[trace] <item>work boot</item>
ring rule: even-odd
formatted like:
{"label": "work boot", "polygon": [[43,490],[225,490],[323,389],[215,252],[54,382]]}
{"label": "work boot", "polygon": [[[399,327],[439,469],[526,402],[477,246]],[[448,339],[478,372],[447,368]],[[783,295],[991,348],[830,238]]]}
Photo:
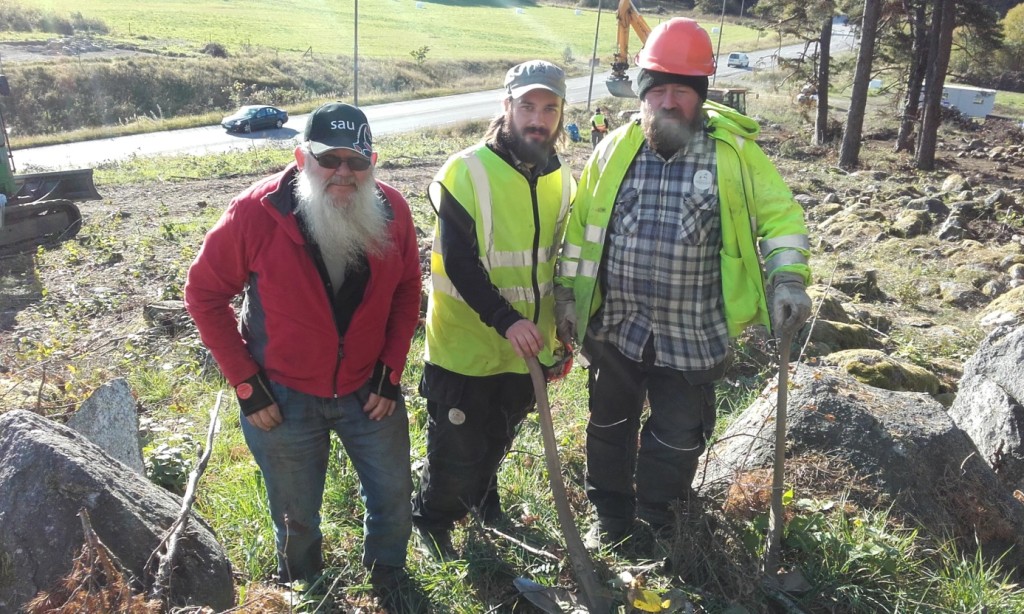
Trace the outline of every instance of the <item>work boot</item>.
{"label": "work boot", "polygon": [[487,494],[478,511],[483,524],[490,526],[491,525],[500,523],[504,521],[506,517],[501,505],[499,496],[497,490],[491,489]]}
{"label": "work boot", "polygon": [[422,591],[409,576],[405,568],[378,564],[370,570],[369,578],[373,593],[377,598],[383,610],[391,614],[425,614],[430,611],[429,603]]}
{"label": "work boot", "polygon": [[451,529],[424,526],[414,522],[413,527],[421,547],[420,549],[424,551],[435,560],[441,562],[449,562],[461,558],[454,546],[451,539]]}
{"label": "work boot", "polygon": [[617,551],[631,537],[631,527],[623,528],[619,526],[603,523],[599,520],[598,522],[594,523],[583,539],[585,547],[591,551],[596,551],[604,549],[608,549]]}

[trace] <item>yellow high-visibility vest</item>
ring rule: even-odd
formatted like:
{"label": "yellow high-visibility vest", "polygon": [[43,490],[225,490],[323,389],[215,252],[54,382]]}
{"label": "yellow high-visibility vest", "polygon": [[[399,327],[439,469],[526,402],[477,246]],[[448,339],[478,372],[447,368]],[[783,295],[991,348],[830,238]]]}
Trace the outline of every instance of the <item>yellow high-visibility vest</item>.
{"label": "yellow high-visibility vest", "polygon": [[[554,364],[552,351],[556,344],[554,313],[553,282],[557,252],[561,242],[565,221],[576,186],[567,165],[562,164],[558,170],[538,178],[534,188],[524,176],[485,145],[479,144],[455,155],[440,169],[431,188],[431,200],[436,208],[440,201],[438,184],[442,184],[474,220],[481,264],[498,290],[520,314],[536,323],[546,344],[538,358],[543,365]],[[446,274],[441,249],[440,226],[436,223],[431,260],[431,290],[427,313],[425,360],[450,371],[472,376],[527,372],[525,361],[516,355],[510,343],[493,328],[483,323],[480,317],[462,298]]]}

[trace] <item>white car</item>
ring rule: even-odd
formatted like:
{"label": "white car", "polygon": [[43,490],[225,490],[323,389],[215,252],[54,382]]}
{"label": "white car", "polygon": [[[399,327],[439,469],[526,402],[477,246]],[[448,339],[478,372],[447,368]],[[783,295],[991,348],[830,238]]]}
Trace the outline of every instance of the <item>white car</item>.
{"label": "white car", "polygon": [[727,61],[727,67],[748,68],[749,66],[749,58],[747,54],[739,52],[733,52],[729,54]]}

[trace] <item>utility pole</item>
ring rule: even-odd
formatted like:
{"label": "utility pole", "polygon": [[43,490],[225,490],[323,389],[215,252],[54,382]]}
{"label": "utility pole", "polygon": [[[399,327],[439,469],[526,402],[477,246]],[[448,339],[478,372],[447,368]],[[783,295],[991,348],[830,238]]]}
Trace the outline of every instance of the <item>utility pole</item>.
{"label": "utility pole", "polygon": [[597,60],[597,52],[599,33],[600,19],[602,10],[603,2],[602,0],[598,0],[598,12],[592,56],[590,63],[591,64],[586,113],[589,114],[591,109],[592,91],[594,76]]}
{"label": "utility pole", "polygon": [[353,106],[358,106],[358,22],[358,0],[354,0],[354,46],[353,67],[354,71],[353,78]]}
{"label": "utility pole", "polygon": [[724,26],[724,20],[726,5],[726,0],[723,0],[722,7],[721,20],[718,35],[718,42],[715,56],[716,62],[715,72],[712,78],[711,84],[714,85],[716,81],[717,76],[718,64],[717,64],[720,54],[720,49]]}

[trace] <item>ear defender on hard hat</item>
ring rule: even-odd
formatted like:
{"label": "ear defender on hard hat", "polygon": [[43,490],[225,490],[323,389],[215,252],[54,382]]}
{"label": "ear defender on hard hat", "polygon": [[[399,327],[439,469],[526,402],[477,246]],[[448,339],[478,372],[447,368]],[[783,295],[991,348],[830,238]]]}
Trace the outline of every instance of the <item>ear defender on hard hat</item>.
{"label": "ear defender on hard hat", "polygon": [[711,76],[717,71],[710,35],[693,20],[688,18],[673,18],[653,28],[644,46],[635,57],[635,63],[638,67],[666,73],[691,76]]}

